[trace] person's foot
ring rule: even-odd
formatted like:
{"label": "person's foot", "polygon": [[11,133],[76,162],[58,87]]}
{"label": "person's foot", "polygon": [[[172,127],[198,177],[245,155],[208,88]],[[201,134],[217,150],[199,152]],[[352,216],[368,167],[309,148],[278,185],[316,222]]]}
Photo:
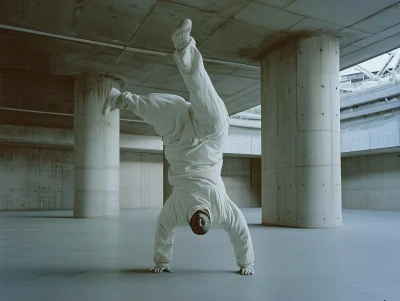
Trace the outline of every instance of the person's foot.
{"label": "person's foot", "polygon": [[181,23],[179,24],[175,30],[172,35],[172,40],[174,45],[177,50],[181,50],[187,46],[190,43],[191,39],[190,33],[191,33],[192,26],[192,22],[190,19],[186,19]]}
{"label": "person's foot", "polygon": [[104,116],[108,114],[110,112],[118,108],[122,101],[123,100],[119,97],[121,94],[121,92],[115,88],[113,87],[110,92],[108,96],[104,102],[102,110],[102,115]]}

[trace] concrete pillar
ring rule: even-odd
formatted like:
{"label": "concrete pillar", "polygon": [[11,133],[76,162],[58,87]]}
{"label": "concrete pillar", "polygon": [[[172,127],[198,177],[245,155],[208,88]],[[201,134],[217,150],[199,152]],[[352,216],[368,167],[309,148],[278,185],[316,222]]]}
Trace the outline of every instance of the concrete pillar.
{"label": "concrete pillar", "polygon": [[116,80],[105,77],[80,77],[75,82],[75,127],[74,142],[75,156],[74,177],[75,187],[74,210],[74,217],[79,218],[91,218],[114,217],[119,216],[119,172],[120,152],[119,148],[120,130],[120,120],[119,110],[114,111],[106,116],[102,116],[102,105],[112,86],[119,88],[121,84]]}
{"label": "concrete pillar", "polygon": [[169,166],[170,166],[165,156],[165,147],[163,144],[163,204],[164,204],[172,193],[172,187],[169,183],[168,176]]}
{"label": "concrete pillar", "polygon": [[340,227],[342,223],[340,140],[339,50],[339,42],[336,38],[324,35],[305,38],[289,42],[280,48],[266,54],[262,60],[261,80],[262,84],[262,224],[295,227],[313,228]]}

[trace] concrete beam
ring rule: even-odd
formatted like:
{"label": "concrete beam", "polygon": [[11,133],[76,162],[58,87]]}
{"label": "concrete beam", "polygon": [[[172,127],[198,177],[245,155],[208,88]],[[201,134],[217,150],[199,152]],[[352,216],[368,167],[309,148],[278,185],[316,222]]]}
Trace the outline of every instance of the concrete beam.
{"label": "concrete beam", "polygon": [[60,129],[40,127],[36,127],[13,125],[8,125],[2,124],[0,127],[0,142],[3,144],[24,144],[28,143],[37,145],[42,146],[50,146],[66,148],[72,148],[74,139],[73,135],[74,131],[66,129]]}
{"label": "concrete beam", "polygon": [[152,136],[136,135],[120,134],[120,146],[121,150],[126,150],[124,151],[133,150],[139,150],[143,152],[150,152],[163,153],[163,143],[161,137]]}
{"label": "concrete beam", "polygon": [[[158,51],[154,51],[146,49],[129,47],[110,43],[101,42],[89,39],[78,38],[60,34],[52,33],[25,28],[0,24],[0,29],[4,29],[32,34],[36,35],[43,36],[69,41],[77,42],[85,44],[101,46],[109,48],[127,51],[142,54],[147,54],[156,56],[167,57],[172,57],[172,53]],[[203,61],[236,68],[240,69],[255,70],[260,70],[260,67],[258,66],[230,61],[218,60],[204,57]]]}
{"label": "concrete beam", "polygon": [[394,102],[390,102],[374,106],[367,107],[352,111],[346,112],[342,112],[340,117],[341,121],[344,121],[357,118],[362,116],[366,116],[376,114],[382,112],[388,111],[400,108],[400,101],[392,101]]}
{"label": "concrete beam", "polygon": [[[400,147],[400,111],[395,111],[384,115],[372,116],[366,118],[349,120],[341,123],[341,156],[351,156],[359,154],[376,154],[388,152],[397,152]],[[35,127],[11,125],[0,125],[0,144],[51,148],[64,148],[73,149],[74,130],[39,127]],[[230,126],[228,138],[224,148],[224,156],[228,157],[232,156],[239,157],[261,157],[261,134],[260,129]],[[162,138],[155,136],[120,134],[120,149],[123,151],[136,151],[162,154],[163,147]]]}
{"label": "concrete beam", "polygon": [[[74,134],[74,130],[60,129],[37,127],[33,127],[10,125],[0,125],[0,144],[29,144],[41,147],[73,148]],[[137,135],[120,134],[120,149],[125,151],[132,150],[157,152],[162,153],[162,140],[160,137]]]}
{"label": "concrete beam", "polygon": [[396,148],[400,147],[400,111],[395,111],[382,115],[365,117],[367,118],[349,120],[341,124],[341,150],[342,156],[356,155],[360,152],[367,152],[372,154],[383,153],[388,149],[392,151],[396,151]]}
{"label": "concrete beam", "polygon": [[[74,130],[61,129],[38,127],[34,127],[11,125],[0,125],[0,144],[13,145],[18,145],[53,148],[67,148],[72,149],[74,141]],[[226,156],[260,157],[261,153],[261,140],[260,131],[256,129],[249,129],[234,127],[230,127],[229,134],[227,142],[224,148],[224,152]],[[120,134],[120,149],[123,151],[135,151],[157,153],[163,153],[163,145],[162,138],[157,136],[134,135],[126,134]]]}
{"label": "concrete beam", "polygon": [[224,156],[233,156],[238,157],[242,156],[249,157],[261,157],[261,133],[260,129],[248,128],[232,127],[232,125],[229,129],[229,133],[228,138],[224,147]]}

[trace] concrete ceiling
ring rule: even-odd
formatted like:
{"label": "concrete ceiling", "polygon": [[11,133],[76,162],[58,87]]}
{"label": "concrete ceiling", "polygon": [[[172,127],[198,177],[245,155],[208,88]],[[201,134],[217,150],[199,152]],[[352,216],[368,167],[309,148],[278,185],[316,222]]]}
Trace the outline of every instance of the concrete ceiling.
{"label": "concrete ceiling", "polygon": [[[161,92],[177,94],[187,98],[188,92],[170,55],[156,55],[134,51],[123,47],[154,51],[170,54],[173,49],[170,35],[177,24],[184,18],[191,18],[194,24],[192,33],[204,58],[239,63],[231,65],[207,60],[206,67],[217,90],[225,101],[231,115],[260,103],[259,58],[272,45],[295,34],[307,32],[328,32],[341,37],[341,67],[345,68],[400,46],[400,0],[257,0],[177,0],[171,1],[139,0],[1,0],[0,24],[4,25],[0,32],[0,107],[12,109],[38,111],[29,113],[20,111],[0,110],[1,122],[60,127],[61,121],[67,127],[73,127],[73,77],[83,73],[90,73],[116,76],[124,80],[126,89],[138,94]],[[121,131],[134,133],[154,134],[152,128],[145,124],[121,120]],[[135,119],[127,112],[122,112],[121,119]],[[60,113],[65,115],[51,115],[37,112]],[[14,30],[28,29],[36,32],[23,32]],[[69,38],[88,39],[89,43]]]}

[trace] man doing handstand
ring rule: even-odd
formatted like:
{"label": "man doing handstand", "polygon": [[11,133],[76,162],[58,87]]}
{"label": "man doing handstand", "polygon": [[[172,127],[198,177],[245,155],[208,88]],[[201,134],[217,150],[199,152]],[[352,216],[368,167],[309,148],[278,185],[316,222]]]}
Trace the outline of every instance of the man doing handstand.
{"label": "man doing handstand", "polygon": [[154,256],[155,267],[151,270],[156,273],[171,271],[169,265],[172,257],[175,228],[184,225],[189,225],[194,233],[198,235],[204,235],[209,231],[211,224],[220,224],[228,234],[234,249],[237,264],[240,268],[240,273],[244,275],[254,275],[254,255],[252,242],[249,230],[243,214],[228,196],[220,174],[223,162],[223,145],[228,133],[229,123],[229,116],[224,103],[217,93],[204,67],[202,57],[196,46],[195,40],[190,36],[192,21],[186,18],[171,35],[175,48],[173,55],[182,77],[190,93],[190,103],[181,97],[176,95],[155,93],[146,95],[137,95],[130,92],[121,92],[113,87],[103,106],[103,115],[117,109],[131,110],[145,121],[154,127],[156,132],[163,138],[165,149],[165,156],[170,165],[168,176],[170,183],[173,187],[173,192],[166,202],[157,220],[155,237]]}

